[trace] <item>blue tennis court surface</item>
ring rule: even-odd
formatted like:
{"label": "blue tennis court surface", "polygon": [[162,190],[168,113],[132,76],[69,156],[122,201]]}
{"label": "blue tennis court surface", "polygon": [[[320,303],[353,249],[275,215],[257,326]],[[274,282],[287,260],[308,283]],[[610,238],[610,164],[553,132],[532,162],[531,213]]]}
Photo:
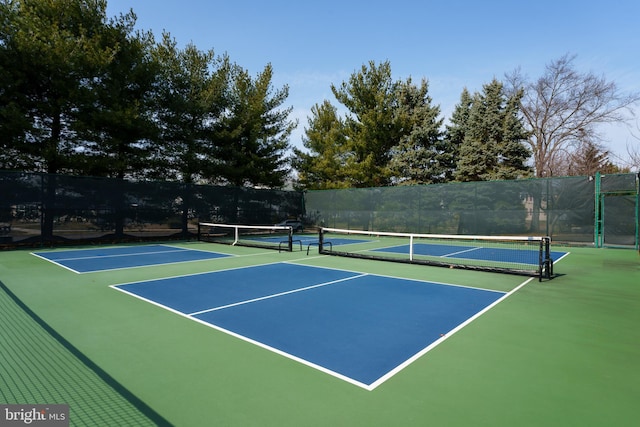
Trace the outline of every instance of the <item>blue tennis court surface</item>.
{"label": "blue tennis court surface", "polygon": [[[536,251],[499,248],[467,246],[423,243],[414,244],[414,255],[420,255],[449,258],[491,261],[496,261],[525,264],[538,265],[539,261],[539,257]],[[373,251],[405,254],[409,254],[410,248],[409,244],[377,249]],[[553,260],[558,260],[567,254],[564,252],[551,251],[550,255]]]}
{"label": "blue tennis court surface", "polygon": [[164,245],[143,245],[141,246],[113,247],[94,249],[84,249],[49,252],[34,252],[33,254],[77,273],[84,273],[136,267],[148,266],[172,263],[205,260],[229,256],[225,254],[183,248]]}
{"label": "blue tennis court surface", "polygon": [[[299,242],[303,245],[318,245],[319,241],[317,235],[312,236],[310,235],[294,235],[293,238],[294,242]],[[364,243],[369,242],[368,240],[358,239],[340,238],[330,239],[332,245],[341,245],[357,243]],[[261,241],[273,243],[278,243],[282,241],[282,237],[257,237],[252,240]]]}
{"label": "blue tennis court surface", "polygon": [[373,389],[402,367],[432,347],[448,333],[459,327],[506,295],[501,292],[323,268],[284,263],[266,265],[117,285],[113,287],[308,365],[367,389]]}

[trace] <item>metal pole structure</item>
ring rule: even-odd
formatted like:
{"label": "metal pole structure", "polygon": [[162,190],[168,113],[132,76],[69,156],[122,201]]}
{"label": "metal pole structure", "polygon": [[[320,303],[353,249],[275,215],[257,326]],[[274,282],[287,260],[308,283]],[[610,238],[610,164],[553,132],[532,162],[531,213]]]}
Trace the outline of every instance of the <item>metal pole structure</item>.
{"label": "metal pole structure", "polygon": [[640,251],[640,172],[638,172],[636,176],[636,189],[635,212],[635,221],[636,225],[635,248]]}
{"label": "metal pole structure", "polygon": [[601,243],[602,230],[601,228],[602,224],[601,199],[601,191],[600,187],[601,181],[601,177],[600,172],[596,172],[594,179],[595,182],[594,185],[595,212],[594,217],[594,247],[599,248],[602,246]]}

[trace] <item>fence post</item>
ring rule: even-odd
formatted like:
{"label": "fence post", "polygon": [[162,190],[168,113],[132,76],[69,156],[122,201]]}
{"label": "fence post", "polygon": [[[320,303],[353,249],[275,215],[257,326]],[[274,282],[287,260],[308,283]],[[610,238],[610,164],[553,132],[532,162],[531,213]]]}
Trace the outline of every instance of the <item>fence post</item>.
{"label": "fence post", "polygon": [[594,219],[594,247],[598,248],[602,247],[602,218],[603,214],[602,209],[601,178],[601,173],[596,171],[594,178],[594,198],[595,202]]}

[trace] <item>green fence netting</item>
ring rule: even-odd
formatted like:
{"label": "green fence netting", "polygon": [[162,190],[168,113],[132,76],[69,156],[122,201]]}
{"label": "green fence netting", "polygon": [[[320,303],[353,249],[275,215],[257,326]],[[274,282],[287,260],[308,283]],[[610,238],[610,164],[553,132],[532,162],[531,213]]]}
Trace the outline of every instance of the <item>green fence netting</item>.
{"label": "green fence netting", "polygon": [[[620,174],[618,175],[569,177],[505,181],[491,181],[429,185],[337,190],[309,191],[305,197],[307,217],[319,225],[335,228],[441,234],[494,235],[539,235],[550,236],[556,241],[592,244],[596,233],[596,218],[601,217],[602,208],[595,202],[601,197],[599,191],[607,191],[605,225],[603,229],[610,232],[604,242],[633,246],[638,244],[638,179],[636,174]],[[609,203],[614,194],[625,199]]]}
{"label": "green fence netting", "polygon": [[82,177],[14,172],[0,172],[0,243],[6,245],[92,240],[124,241],[134,239],[155,239],[175,237],[183,238],[195,235],[198,221],[271,225],[288,218],[301,218],[304,213],[304,202],[302,192],[223,186],[191,185],[172,182],[136,182],[118,179]]}
{"label": "green fence netting", "polygon": [[191,237],[196,233],[198,221],[240,224],[271,225],[289,218],[304,219],[306,228],[317,226],[351,229],[440,234],[494,235],[548,235],[555,241],[603,246],[638,246],[638,174],[619,174],[503,181],[494,181],[301,192],[224,186],[190,185],[173,182],[129,181],[125,180],[0,171],[0,243],[4,246],[86,240],[110,240],[180,238]]}

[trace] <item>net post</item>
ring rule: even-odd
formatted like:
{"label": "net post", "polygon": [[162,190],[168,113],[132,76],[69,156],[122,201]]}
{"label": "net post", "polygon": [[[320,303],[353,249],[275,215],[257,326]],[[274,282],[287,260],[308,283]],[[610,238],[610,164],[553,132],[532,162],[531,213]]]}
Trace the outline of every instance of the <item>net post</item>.
{"label": "net post", "polygon": [[319,253],[322,254],[323,252],[324,231],[324,230],[321,226],[319,229],[319,237],[318,241]]}
{"label": "net post", "polygon": [[553,260],[551,257],[550,244],[551,238],[549,237],[545,237],[545,265],[547,273],[547,279],[551,279],[553,275]]}
{"label": "net post", "polygon": [[240,238],[240,227],[236,227],[238,226],[234,227],[234,235],[235,239],[233,243],[232,242],[232,246],[237,244],[239,242]]}
{"label": "net post", "polygon": [[202,222],[198,221],[197,226],[197,241],[201,241],[201,223]]}
{"label": "net post", "polygon": [[293,227],[289,227],[288,232],[288,250],[289,252],[293,252]]}
{"label": "net post", "polygon": [[547,279],[551,279],[553,275],[553,261],[551,258],[550,246],[550,242],[551,238],[547,236],[541,238],[540,242],[539,259],[539,281],[541,282],[544,275]]}
{"label": "net post", "polygon": [[410,245],[409,252],[409,260],[412,261],[413,261],[414,257],[414,236],[412,235],[410,235],[409,242],[409,247]]}
{"label": "net post", "polygon": [[539,282],[542,282],[542,278],[544,270],[544,259],[543,254],[544,242],[544,238],[540,240],[539,249],[539,261],[538,270]]}

